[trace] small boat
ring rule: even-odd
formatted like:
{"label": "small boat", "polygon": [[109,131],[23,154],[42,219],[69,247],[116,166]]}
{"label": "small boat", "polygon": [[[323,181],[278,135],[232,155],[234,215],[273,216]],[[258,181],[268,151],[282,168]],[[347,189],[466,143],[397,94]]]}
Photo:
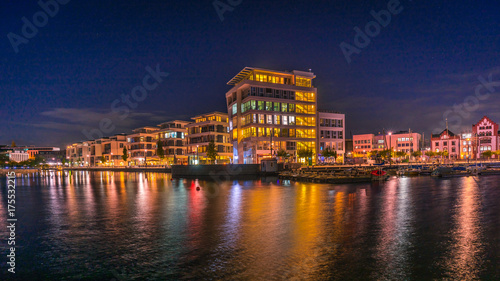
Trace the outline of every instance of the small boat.
{"label": "small boat", "polygon": [[380,170],[375,170],[371,172],[371,177],[372,181],[383,181],[388,180],[390,176],[388,175],[386,171]]}
{"label": "small boat", "polygon": [[465,170],[467,169],[462,169],[462,167],[438,167],[432,172],[431,176],[435,177],[439,177],[446,178],[455,177],[470,176],[472,172]]}

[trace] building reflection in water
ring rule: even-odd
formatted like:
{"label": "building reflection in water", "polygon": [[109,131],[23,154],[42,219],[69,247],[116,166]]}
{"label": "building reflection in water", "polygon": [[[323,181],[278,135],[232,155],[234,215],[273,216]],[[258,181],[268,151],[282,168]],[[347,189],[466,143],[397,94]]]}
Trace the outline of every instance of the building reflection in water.
{"label": "building reflection in water", "polygon": [[[279,280],[283,279],[338,280],[402,280],[439,279],[464,280],[495,276],[496,267],[485,262],[485,244],[498,242],[498,207],[489,194],[498,190],[494,188],[479,188],[474,178],[446,180],[425,178],[394,178],[387,182],[352,185],[328,185],[311,183],[244,181],[210,182],[180,179],[171,180],[170,175],[151,173],[97,172],[77,172],[63,171],[23,180],[25,187],[19,187],[20,209],[29,210],[30,216],[23,219],[22,238],[30,242],[30,255],[20,254],[33,271],[46,269],[37,261],[46,260],[55,263],[50,269],[55,275],[46,280],[77,279],[102,280],[89,274],[111,269],[129,269],[129,279],[153,279]],[[1,185],[0,215],[6,215],[6,191]],[[486,213],[490,221],[489,236],[485,237],[482,221]],[[493,259],[499,256],[495,253],[488,253]],[[490,275],[483,274],[486,266]]]}
{"label": "building reflection in water", "polygon": [[450,238],[453,242],[450,245],[449,253],[446,256],[445,268],[446,272],[445,276],[453,280],[471,280],[480,279],[479,275],[483,265],[483,261],[484,245],[482,245],[482,233],[480,217],[482,200],[475,177],[469,177],[463,179],[462,187],[458,190],[459,196],[454,209],[454,214],[452,218],[454,225],[450,233]]}

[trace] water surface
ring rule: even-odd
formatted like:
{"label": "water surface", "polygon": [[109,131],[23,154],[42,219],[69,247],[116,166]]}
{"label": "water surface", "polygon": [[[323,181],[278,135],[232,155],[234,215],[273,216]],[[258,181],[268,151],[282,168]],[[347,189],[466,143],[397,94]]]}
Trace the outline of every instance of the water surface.
{"label": "water surface", "polygon": [[[209,182],[192,180],[172,180],[169,174],[108,172],[60,172],[41,176],[17,177],[16,279],[7,273],[6,240],[8,236],[6,219],[0,220],[0,235],[3,241],[0,280],[244,280],[421,280],[444,279],[462,280],[479,279],[500,280],[500,177],[468,177],[451,179],[417,178],[393,178],[389,182],[346,185],[297,183],[270,178],[254,181]],[[7,218],[7,178],[0,178],[0,218]]]}

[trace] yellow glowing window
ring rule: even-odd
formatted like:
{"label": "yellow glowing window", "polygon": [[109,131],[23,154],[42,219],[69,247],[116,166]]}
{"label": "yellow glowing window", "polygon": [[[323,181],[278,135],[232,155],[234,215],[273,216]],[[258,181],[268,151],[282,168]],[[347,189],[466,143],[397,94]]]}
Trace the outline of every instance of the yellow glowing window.
{"label": "yellow glowing window", "polygon": [[312,83],[311,85],[311,79],[304,78],[298,77],[296,79],[296,86],[307,87],[311,87]]}

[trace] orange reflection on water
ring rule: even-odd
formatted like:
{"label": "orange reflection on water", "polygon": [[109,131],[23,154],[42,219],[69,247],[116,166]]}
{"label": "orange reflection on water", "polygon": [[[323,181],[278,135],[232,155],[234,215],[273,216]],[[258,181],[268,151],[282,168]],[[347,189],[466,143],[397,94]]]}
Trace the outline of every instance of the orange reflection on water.
{"label": "orange reflection on water", "polygon": [[451,232],[451,238],[454,242],[450,252],[446,259],[446,264],[447,272],[451,279],[458,280],[466,280],[479,279],[479,275],[482,263],[483,263],[481,237],[482,233],[480,219],[481,199],[477,183],[475,181],[474,177],[463,178],[462,186],[456,206],[456,211],[453,217],[455,225]]}

